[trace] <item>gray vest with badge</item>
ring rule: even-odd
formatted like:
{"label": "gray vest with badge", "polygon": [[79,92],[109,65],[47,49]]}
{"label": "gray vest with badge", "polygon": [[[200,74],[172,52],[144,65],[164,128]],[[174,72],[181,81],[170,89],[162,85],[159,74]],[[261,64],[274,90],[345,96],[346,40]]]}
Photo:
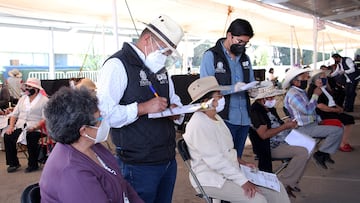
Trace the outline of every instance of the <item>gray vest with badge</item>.
{"label": "gray vest with badge", "polygon": [[[149,119],[147,115],[142,115],[134,122],[121,128],[111,128],[111,134],[113,142],[117,147],[117,153],[121,160],[126,163],[142,165],[150,165],[167,163],[175,158],[175,129],[173,121],[168,118]],[[135,102],[140,103],[147,101],[153,98],[154,96],[149,86],[151,83],[159,96],[167,98],[170,102],[169,93],[169,87],[168,83],[169,78],[167,74],[168,73],[152,74],[129,44],[125,43],[124,42],[123,49],[113,55],[109,58],[117,58],[121,60],[124,65],[127,74],[128,84],[123,96],[119,102],[120,105],[127,105]]]}
{"label": "gray vest with badge", "polygon": [[[226,38],[222,38],[217,41],[215,46],[208,50],[212,52],[214,56],[214,61],[215,75],[214,75],[220,85],[230,85],[232,84],[231,77],[231,71],[227,60],[225,55],[224,55],[222,47],[222,43],[221,42]],[[243,82],[248,83],[250,82],[250,70],[249,66],[250,64],[248,56],[245,53],[241,55],[240,60],[241,67],[240,68],[242,69],[244,78]],[[225,105],[224,110],[219,113],[219,114],[223,119],[227,120],[229,115],[229,111],[230,95],[225,95]],[[250,104],[250,100],[248,94],[246,94],[248,111],[249,111]]]}

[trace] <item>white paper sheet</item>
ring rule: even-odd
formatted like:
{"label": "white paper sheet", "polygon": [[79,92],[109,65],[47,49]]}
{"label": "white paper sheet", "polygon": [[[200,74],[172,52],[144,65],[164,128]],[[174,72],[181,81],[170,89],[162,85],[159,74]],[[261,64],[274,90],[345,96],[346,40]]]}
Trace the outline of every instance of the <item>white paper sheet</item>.
{"label": "white paper sheet", "polygon": [[[254,88],[256,85],[257,83],[258,85],[259,81],[252,81],[254,82],[247,83],[240,87],[239,90],[235,91],[236,90],[232,89],[228,91],[224,91],[223,94],[226,95],[235,93],[248,90]],[[229,87],[231,87],[230,85]]]}
{"label": "white paper sheet", "polygon": [[278,192],[280,192],[280,184],[276,174],[266,172],[262,171],[257,171],[259,170],[254,171],[254,169],[244,165],[240,165],[243,172],[249,181],[256,185],[262,186],[267,188],[272,189]]}
{"label": "white paper sheet", "polygon": [[148,114],[148,118],[155,118],[166,117],[170,116],[183,114],[188,113],[192,113],[196,111],[202,111],[211,108],[211,104],[213,100],[214,99],[211,99],[205,103],[199,103],[181,106],[170,109],[168,108],[161,112],[155,113],[150,113]]}
{"label": "white paper sheet", "polygon": [[302,133],[295,129],[293,129],[287,136],[285,139],[286,142],[290,145],[296,146],[300,146],[305,147],[308,151],[309,155],[311,154],[316,144],[316,143],[315,139],[307,135]]}

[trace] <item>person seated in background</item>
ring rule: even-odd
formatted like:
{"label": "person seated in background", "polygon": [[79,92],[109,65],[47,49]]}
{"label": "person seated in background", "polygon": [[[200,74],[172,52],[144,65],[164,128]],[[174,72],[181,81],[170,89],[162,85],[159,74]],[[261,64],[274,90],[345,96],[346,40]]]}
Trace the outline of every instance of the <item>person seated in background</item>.
{"label": "person seated in background", "polygon": [[17,69],[13,69],[9,71],[8,72],[8,76],[9,76],[6,81],[6,85],[7,85],[9,90],[11,99],[11,103],[15,106],[22,95],[22,84],[23,86],[22,73]]}
{"label": "person seated in background", "polygon": [[[220,92],[221,90],[225,90],[224,86],[219,86],[217,81],[214,76],[209,76],[198,79],[189,85],[188,91],[192,99],[192,103],[210,103],[210,108],[204,111],[195,112],[188,123],[183,137],[188,147],[189,152],[191,155],[191,166],[204,190],[208,195],[214,198],[232,202],[267,202],[280,203],[290,202],[283,185],[280,182],[281,191],[279,192],[252,184],[244,175],[238,164],[242,164],[254,167],[254,164],[248,163],[237,157],[237,152],[234,148],[234,144],[230,131],[223,120],[217,113],[223,110],[225,105],[224,98]],[[193,187],[198,190],[194,181],[191,176],[190,180]]]}
{"label": "person seated in background", "polygon": [[6,110],[11,106],[9,106],[10,98],[10,93],[7,86],[8,85],[4,85],[1,80],[0,83],[0,115],[2,115],[6,114]]}
{"label": "person seated in background", "polygon": [[310,69],[302,69],[295,67],[293,67],[286,73],[283,88],[289,88],[284,99],[284,106],[289,113],[291,119],[295,119],[299,127],[296,129],[300,132],[317,138],[322,138],[323,140],[318,150],[312,155],[318,165],[325,169],[328,168],[325,162],[330,163],[335,163],[335,162],[330,155],[336,152],[342,140],[343,128],[334,126],[318,125],[317,115],[315,110],[318,103],[318,98],[322,91],[320,87],[322,86],[321,80],[316,82],[316,87],[313,92],[313,93],[309,99],[305,90],[308,86],[308,82]]}
{"label": "person seated in background", "polygon": [[[285,122],[281,120],[276,110],[275,105],[276,103],[275,96],[284,94],[285,92],[281,90],[275,89],[272,82],[268,81],[264,81],[256,88],[251,89],[249,92],[250,96],[256,101],[252,105],[250,111],[250,115],[252,122],[253,128],[256,132],[256,135],[263,139],[270,139],[270,158],[291,158],[289,164],[279,175],[280,181],[286,186],[286,190],[289,196],[296,198],[292,191],[300,192],[298,184],[303,174],[309,159],[309,155],[307,149],[303,147],[288,145],[285,141],[286,136],[290,133],[291,130],[297,127],[297,122],[289,120]],[[271,165],[271,159],[267,160]]]}
{"label": "person seated in background", "polygon": [[141,203],[143,202],[134,190],[122,176],[120,169],[114,156],[100,143],[107,139],[110,128],[108,124],[104,122],[97,106],[98,102],[97,97],[86,88],[75,89],[67,87],[63,87],[54,94],[49,101],[44,111],[48,133],[57,143],[51,153],[42,172],[40,179],[41,202],[61,202],[65,203],[80,202],[122,202]]}
{"label": "person seated in background", "polygon": [[28,166],[24,172],[32,172],[38,170],[38,158],[39,152],[38,147],[38,143],[41,136],[41,126],[44,121],[43,114],[43,109],[49,99],[39,92],[43,89],[40,80],[35,78],[28,78],[25,84],[25,95],[20,98],[10,117],[9,125],[4,136],[4,140],[6,156],[6,164],[9,165],[6,172],[15,172],[20,166],[19,160],[17,156],[17,142],[19,142],[27,145],[28,155]]}
{"label": "person seated in background", "polygon": [[272,84],[276,87],[279,87],[280,88],[279,86],[281,85],[279,81],[277,76],[274,75],[274,68],[270,68],[268,72],[269,73],[268,76],[269,76],[268,79],[270,81],[274,83]]}
{"label": "person seated in background", "polygon": [[[327,119],[337,119],[341,122],[339,126],[344,125],[344,129],[342,139],[339,150],[345,152],[351,152],[353,149],[349,143],[349,138],[353,125],[355,124],[354,117],[348,114],[344,113],[344,109],[340,105],[336,104],[336,103],[332,94],[332,91],[328,85],[327,87],[327,76],[329,73],[329,71],[320,70],[312,71],[311,78],[311,83],[308,90],[308,97],[311,97],[316,87],[315,83],[318,80],[322,82],[322,94],[320,94],[317,104],[316,112],[324,122],[326,118]],[[331,125],[339,125],[339,123],[334,123]]]}

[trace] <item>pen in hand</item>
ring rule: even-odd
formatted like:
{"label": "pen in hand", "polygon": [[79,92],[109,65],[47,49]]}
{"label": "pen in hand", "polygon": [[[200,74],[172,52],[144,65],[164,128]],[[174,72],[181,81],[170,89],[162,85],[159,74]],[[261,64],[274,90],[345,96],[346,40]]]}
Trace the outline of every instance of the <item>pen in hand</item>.
{"label": "pen in hand", "polygon": [[[152,92],[153,93],[155,97],[159,97],[158,93],[156,91],[152,85],[151,83],[149,86],[149,87]],[[172,114],[173,114],[172,110],[170,107],[169,109],[171,113]]]}
{"label": "pen in hand", "polygon": [[[159,97],[159,96],[156,91],[152,85],[151,83],[149,86],[149,87],[152,92],[153,93],[155,97]],[[171,107],[167,108],[169,109],[171,114],[173,114],[172,108]]]}
{"label": "pen in hand", "polygon": [[159,96],[152,85],[151,83],[149,86],[149,87],[152,92],[153,93],[155,97],[159,97]]}

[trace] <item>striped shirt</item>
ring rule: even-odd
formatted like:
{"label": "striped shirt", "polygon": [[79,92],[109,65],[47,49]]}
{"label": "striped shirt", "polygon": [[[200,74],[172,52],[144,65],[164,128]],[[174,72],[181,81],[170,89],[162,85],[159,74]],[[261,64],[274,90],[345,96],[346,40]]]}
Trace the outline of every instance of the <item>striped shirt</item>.
{"label": "striped shirt", "polygon": [[296,120],[299,126],[303,126],[309,124],[310,124],[317,120],[317,116],[315,110],[317,105],[318,95],[314,94],[312,96],[310,100],[307,96],[306,92],[298,87],[292,86],[287,92],[284,100],[284,104],[285,108],[289,111],[291,118]]}

